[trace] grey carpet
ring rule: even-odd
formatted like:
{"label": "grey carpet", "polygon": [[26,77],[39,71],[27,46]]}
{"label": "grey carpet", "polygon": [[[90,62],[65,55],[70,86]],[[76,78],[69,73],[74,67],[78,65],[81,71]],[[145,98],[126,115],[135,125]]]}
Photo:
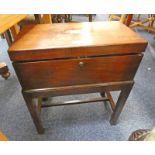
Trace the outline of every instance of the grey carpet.
{"label": "grey carpet", "polygon": [[[132,131],[141,128],[152,128],[155,124],[155,56],[155,41],[152,34],[146,32],[140,29],[137,32],[148,40],[149,44],[146,50],[145,54],[135,78],[135,84],[128,99],[116,126],[111,126],[109,123],[111,113],[110,109],[105,108],[102,102],[98,103],[78,105],[63,107],[48,108],[43,110],[42,115],[43,120],[46,131],[44,135],[38,135],[36,131],[21,94],[21,88],[18,81],[6,51],[8,47],[4,39],[0,41],[0,62],[5,61],[9,66],[11,73],[11,77],[6,81],[0,78],[0,129],[8,136],[10,140],[68,140],[126,140]],[[53,100],[63,100],[83,98],[89,98],[93,96],[97,96],[99,94],[93,94],[91,95],[84,95],[70,96],[54,98]],[[107,19],[108,15],[97,15],[94,20],[103,20]],[[87,20],[84,16],[83,19],[80,21]]]}

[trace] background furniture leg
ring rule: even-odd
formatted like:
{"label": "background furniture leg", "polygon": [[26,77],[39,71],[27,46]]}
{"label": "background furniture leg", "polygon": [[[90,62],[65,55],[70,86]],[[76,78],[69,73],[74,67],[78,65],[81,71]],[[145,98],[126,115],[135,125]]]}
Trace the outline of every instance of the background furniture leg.
{"label": "background furniture leg", "polygon": [[103,97],[105,97],[106,93],[105,95],[105,92],[101,92],[100,95]]}
{"label": "background furniture leg", "polygon": [[133,14],[129,14],[128,13],[127,18],[125,22],[125,25],[130,26],[133,16]]}
{"label": "background furniture leg", "polygon": [[7,30],[4,34],[6,40],[9,46],[10,47],[13,42],[13,39],[9,30]]}
{"label": "background furniture leg", "polygon": [[6,64],[4,63],[0,63],[0,74],[3,78],[7,80],[10,75],[9,69],[8,68]]}
{"label": "background furniture leg", "polygon": [[89,22],[92,22],[92,16],[94,15],[90,14],[88,15],[89,17]]}
{"label": "background furniture leg", "polygon": [[111,125],[115,125],[119,116],[120,116],[120,114],[124,106],[129,95],[132,88],[133,84],[128,85],[130,86],[125,86],[127,87],[120,91],[122,92],[120,94],[118,100],[116,104],[116,106],[113,113],[111,117],[110,123]]}
{"label": "background furniture leg", "polygon": [[[5,63],[0,63],[0,74],[3,78],[7,80],[10,75],[10,73],[8,67]],[[11,35],[8,29],[4,34],[3,34],[7,41],[9,46],[10,46],[12,42]]]}
{"label": "background furniture leg", "polygon": [[[39,134],[43,134],[44,132],[44,128],[43,128],[40,116],[40,112],[38,106],[37,108],[38,105],[38,99],[36,100],[28,96],[23,93],[23,96],[25,100],[27,106],[32,118],[37,130]],[[37,104],[35,104],[36,102]]]}

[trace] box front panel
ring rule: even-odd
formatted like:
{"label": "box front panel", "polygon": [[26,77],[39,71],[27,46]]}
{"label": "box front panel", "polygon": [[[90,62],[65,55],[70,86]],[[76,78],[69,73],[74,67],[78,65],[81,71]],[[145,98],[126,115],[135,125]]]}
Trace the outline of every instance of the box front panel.
{"label": "box front panel", "polygon": [[142,58],[142,54],[137,55],[116,56],[98,57],[85,58],[75,59],[54,60],[42,61],[30,62],[18,63],[14,63],[14,66],[18,77],[22,87],[25,90],[29,89],[46,88],[65,86],[79,85],[84,84],[88,84],[103,83],[123,81],[128,81],[133,80],[135,74],[140,62]]}

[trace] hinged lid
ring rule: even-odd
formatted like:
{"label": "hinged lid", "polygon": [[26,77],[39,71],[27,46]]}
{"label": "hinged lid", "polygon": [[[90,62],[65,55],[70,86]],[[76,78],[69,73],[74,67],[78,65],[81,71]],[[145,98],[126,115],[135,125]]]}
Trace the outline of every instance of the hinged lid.
{"label": "hinged lid", "polygon": [[141,37],[136,33],[126,26],[118,22],[86,22],[82,23],[70,23],[48,24],[41,24],[26,28],[21,31],[18,38],[12,45],[9,49],[9,54],[12,61],[25,61],[49,59],[71,57],[87,56],[100,55],[121,54],[134,53],[139,53],[144,51],[147,44],[147,41]]}

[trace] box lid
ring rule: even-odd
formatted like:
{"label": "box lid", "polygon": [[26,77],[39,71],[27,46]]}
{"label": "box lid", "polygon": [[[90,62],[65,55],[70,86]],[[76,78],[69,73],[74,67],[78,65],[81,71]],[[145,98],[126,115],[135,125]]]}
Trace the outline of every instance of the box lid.
{"label": "box lid", "polygon": [[49,59],[71,57],[77,57],[86,56],[101,55],[120,54],[135,53],[139,53],[144,51],[147,44],[147,41],[140,36],[129,28],[123,24],[119,22],[113,21],[115,22],[95,22],[73,23],[69,23],[47,24],[41,24],[35,25],[31,27],[25,27],[20,33],[17,40],[12,44],[8,51],[10,56],[11,60],[16,61],[25,61]]}

